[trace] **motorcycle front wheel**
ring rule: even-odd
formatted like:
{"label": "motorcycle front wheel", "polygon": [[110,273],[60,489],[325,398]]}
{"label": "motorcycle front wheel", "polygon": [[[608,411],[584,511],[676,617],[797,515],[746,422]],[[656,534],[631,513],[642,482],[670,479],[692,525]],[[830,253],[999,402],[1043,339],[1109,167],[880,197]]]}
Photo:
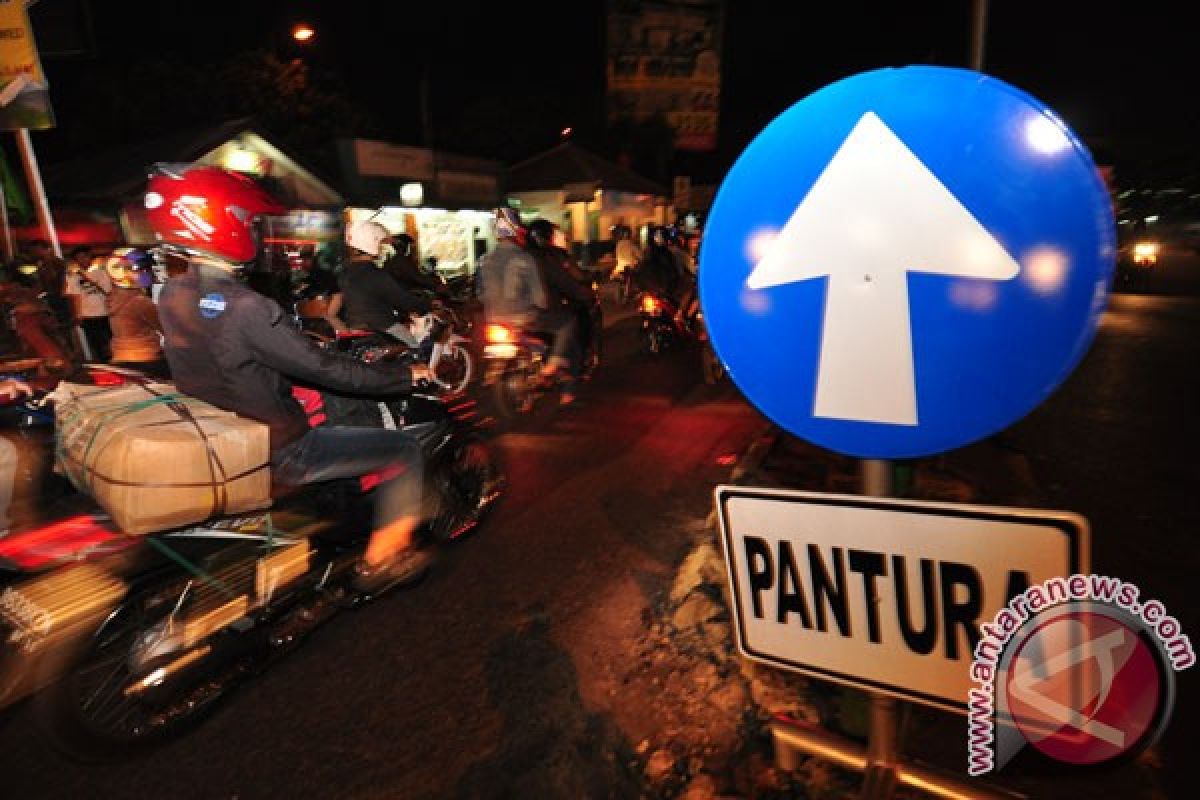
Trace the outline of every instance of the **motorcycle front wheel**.
{"label": "motorcycle front wheel", "polygon": [[445,346],[437,362],[435,369],[435,377],[441,385],[454,392],[465,392],[474,376],[474,363],[472,355],[466,346],[459,341]]}
{"label": "motorcycle front wheel", "polygon": [[504,480],[493,449],[480,439],[472,437],[458,445],[435,477],[442,506],[429,528],[435,541],[444,542],[457,539],[473,531],[487,512],[502,495]]}

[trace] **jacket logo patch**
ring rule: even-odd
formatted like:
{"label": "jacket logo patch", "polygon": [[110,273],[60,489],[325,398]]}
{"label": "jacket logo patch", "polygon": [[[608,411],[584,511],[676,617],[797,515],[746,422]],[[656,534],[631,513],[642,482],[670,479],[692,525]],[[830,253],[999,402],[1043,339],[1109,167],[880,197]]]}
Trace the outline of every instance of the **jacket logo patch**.
{"label": "jacket logo patch", "polygon": [[219,293],[210,293],[199,300],[198,305],[201,315],[207,319],[214,319],[225,311],[227,304],[223,295]]}

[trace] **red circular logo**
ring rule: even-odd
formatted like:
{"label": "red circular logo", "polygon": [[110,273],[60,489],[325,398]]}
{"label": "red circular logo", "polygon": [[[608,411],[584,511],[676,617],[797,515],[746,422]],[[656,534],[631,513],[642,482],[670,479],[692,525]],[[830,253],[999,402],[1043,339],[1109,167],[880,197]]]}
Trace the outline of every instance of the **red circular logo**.
{"label": "red circular logo", "polygon": [[1116,618],[1092,611],[1070,610],[1038,624],[1017,647],[1003,683],[1010,716],[1027,741],[1048,756],[1064,762],[1087,765],[1108,761],[1138,748],[1162,716],[1164,696],[1162,660],[1136,629]]}

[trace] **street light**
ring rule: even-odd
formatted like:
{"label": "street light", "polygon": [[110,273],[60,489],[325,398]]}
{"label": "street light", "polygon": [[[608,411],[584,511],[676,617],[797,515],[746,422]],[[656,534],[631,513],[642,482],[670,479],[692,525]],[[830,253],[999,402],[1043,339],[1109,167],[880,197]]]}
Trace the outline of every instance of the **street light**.
{"label": "street light", "polygon": [[292,38],[299,43],[309,43],[315,36],[315,30],[309,25],[305,23],[297,23],[292,30]]}

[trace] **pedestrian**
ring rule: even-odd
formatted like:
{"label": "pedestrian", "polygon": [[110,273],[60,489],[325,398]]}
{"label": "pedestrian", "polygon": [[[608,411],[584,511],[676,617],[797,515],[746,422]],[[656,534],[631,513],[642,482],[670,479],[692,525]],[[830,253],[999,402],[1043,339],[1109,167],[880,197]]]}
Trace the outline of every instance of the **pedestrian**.
{"label": "pedestrian", "polygon": [[39,291],[36,274],[28,277],[28,286],[26,282],[11,281],[0,283],[0,302],[7,307],[12,326],[23,351],[41,361],[40,370],[47,374],[62,375],[70,372],[73,367],[70,350],[62,341],[61,332],[53,315],[44,301],[44,293]]}
{"label": "pedestrian", "polygon": [[114,288],[101,260],[93,258],[91,247],[80,246],[71,250],[65,282],[64,293],[72,303],[74,316],[84,333],[93,361],[107,362],[111,357],[110,348],[112,332],[108,316],[107,298]]}
{"label": "pedestrian", "polygon": [[[9,533],[9,521],[8,512],[14,491],[18,466],[17,449],[7,437],[0,436],[0,538]],[[17,379],[0,379],[0,402],[7,403],[23,397],[31,396],[33,392],[29,385]]]}
{"label": "pedestrian", "polygon": [[165,377],[168,373],[161,345],[163,331],[156,304],[146,295],[146,290],[153,282],[152,257],[144,251],[134,248],[119,248],[106,260],[105,268],[113,288],[107,298],[109,315],[113,336],[111,341],[112,363],[137,368],[155,377]]}
{"label": "pedestrian", "polygon": [[39,239],[29,243],[30,258],[36,266],[36,281],[42,300],[53,316],[61,338],[75,354],[79,351],[79,340],[76,334],[72,304],[65,294],[67,269],[66,262],[56,255],[47,241]]}

